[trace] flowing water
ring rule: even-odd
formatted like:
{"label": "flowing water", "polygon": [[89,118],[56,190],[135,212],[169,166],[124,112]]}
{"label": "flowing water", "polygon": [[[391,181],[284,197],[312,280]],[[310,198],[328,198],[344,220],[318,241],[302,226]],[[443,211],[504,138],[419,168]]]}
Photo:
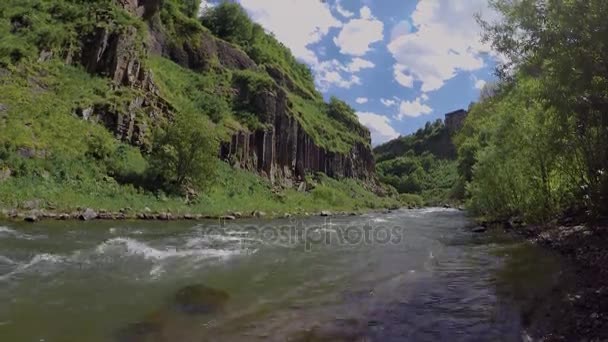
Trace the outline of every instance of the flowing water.
{"label": "flowing water", "polygon": [[[0,341],[438,341],[525,341],[525,327],[534,317],[531,310],[553,287],[560,269],[559,260],[537,248],[500,233],[473,234],[468,228],[470,222],[461,211],[443,209],[420,209],[351,217],[196,223],[190,222],[45,222],[33,225],[0,223]],[[223,299],[205,299],[211,303],[200,312],[179,309],[175,304],[176,293],[185,287],[198,284],[225,292]]]}

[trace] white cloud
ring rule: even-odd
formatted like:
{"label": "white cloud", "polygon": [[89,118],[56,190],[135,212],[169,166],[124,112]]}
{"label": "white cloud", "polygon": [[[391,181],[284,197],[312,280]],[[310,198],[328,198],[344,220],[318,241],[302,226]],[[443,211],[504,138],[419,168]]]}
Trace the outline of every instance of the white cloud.
{"label": "white cloud", "polygon": [[350,88],[354,85],[361,85],[361,80],[357,75],[353,74],[343,75],[349,72],[349,68],[345,66],[337,60],[334,59],[326,61],[318,62],[313,65],[315,76],[315,80],[317,85],[321,91],[326,91],[333,86],[346,89]]}
{"label": "white cloud", "polygon": [[353,19],[343,26],[341,31],[338,36],[334,38],[334,42],[340,49],[340,53],[357,56],[364,56],[370,49],[370,45],[383,39],[384,24],[373,16],[369,7],[365,6],[360,10],[360,19]]}
{"label": "white cloud", "polygon": [[474,85],[475,89],[482,90],[486,84],[486,81],[484,80],[479,79],[475,79],[475,83]]}
{"label": "white cloud", "polygon": [[411,18],[415,32],[403,33],[393,36],[388,47],[396,61],[394,70],[397,82],[407,87],[412,87],[414,79],[422,82],[422,91],[427,92],[440,89],[446,81],[454,77],[460,71],[475,71],[485,66],[482,54],[490,52],[490,46],[479,41],[481,29],[474,18],[474,14],[481,13],[482,17],[489,19],[497,17],[495,13],[489,9],[487,0],[454,1],[450,0],[425,0],[419,1]]}
{"label": "white cloud", "polygon": [[378,114],[367,112],[359,112],[357,113],[360,123],[368,127],[371,133],[372,141],[372,145],[377,145],[385,142],[392,139],[399,137],[399,133],[391,126],[391,121],[388,117]]}
{"label": "white cloud", "polygon": [[354,73],[358,72],[363,69],[376,67],[375,66],[375,64],[370,61],[357,57],[351,61],[347,68],[349,72]]}
{"label": "white cloud", "polygon": [[390,39],[392,41],[401,36],[410,33],[411,29],[411,25],[408,20],[404,20],[399,22],[392,28]]}
{"label": "white cloud", "polygon": [[402,101],[399,108],[399,112],[396,117],[399,121],[405,117],[418,117],[422,115],[430,114],[432,112],[432,108],[427,105],[422,103],[422,99],[420,97],[412,101]]}
{"label": "white cloud", "polygon": [[362,97],[360,97],[356,99],[355,102],[359,104],[364,104],[368,102],[368,98]]}
{"label": "white cloud", "polygon": [[332,15],[329,5],[321,1],[279,0],[239,0],[241,5],[248,11],[254,21],[258,22],[267,30],[274,33],[278,40],[291,49],[295,56],[311,64],[315,64],[317,60],[316,54],[307,47],[311,44],[319,42],[328,32],[331,28],[343,26],[341,22]]}
{"label": "white cloud", "polygon": [[414,84],[414,78],[411,74],[407,74],[405,73],[405,69],[404,67],[399,65],[395,65],[394,68],[394,76],[396,81],[401,85],[408,88],[412,88]]}
{"label": "white cloud", "polygon": [[427,101],[429,100],[429,96],[425,93],[423,93],[420,97],[423,101]]}
{"label": "white cloud", "polygon": [[336,9],[339,14],[346,18],[350,18],[350,17],[354,16],[354,12],[349,11],[346,9],[342,7],[341,2],[342,1],[338,0],[336,2]]}
{"label": "white cloud", "polygon": [[384,106],[389,107],[395,106],[399,103],[398,102],[397,100],[390,99],[386,99],[382,98],[380,101]]}

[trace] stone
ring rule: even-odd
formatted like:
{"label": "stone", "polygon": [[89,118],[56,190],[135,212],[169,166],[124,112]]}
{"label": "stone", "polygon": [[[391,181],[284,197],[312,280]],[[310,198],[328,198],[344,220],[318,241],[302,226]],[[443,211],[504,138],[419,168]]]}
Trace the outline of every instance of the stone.
{"label": "stone", "polygon": [[8,106],[4,104],[0,103],[0,112],[4,112],[8,110]]}
{"label": "stone", "polygon": [[34,199],[23,202],[21,205],[22,208],[26,210],[30,210],[39,209],[43,206],[44,202],[42,200],[38,199]]}
{"label": "stone", "polygon": [[236,220],[236,217],[232,215],[223,215],[225,216],[221,216],[220,219],[225,220]]}
{"label": "stone", "polygon": [[40,219],[34,214],[29,214],[25,216],[24,219],[25,222],[29,222],[31,223],[36,222]]}
{"label": "stone", "polygon": [[93,209],[89,208],[87,208],[79,215],[79,219],[83,221],[90,221],[95,219],[99,216],[98,215]]}
{"label": "stone", "polygon": [[333,216],[331,215],[333,214],[329,211],[323,210],[325,211],[321,211],[320,214],[320,216],[325,217]]}
{"label": "stone", "polygon": [[174,297],[173,300],[174,309],[180,312],[197,315],[202,314],[208,314],[217,313],[223,310],[226,303],[230,297],[228,293],[224,291],[211,288],[201,284],[185,286],[177,292]]}
{"label": "stone", "polygon": [[59,221],[60,220],[68,220],[72,217],[69,214],[63,213],[58,216]]}
{"label": "stone", "polygon": [[252,217],[261,218],[265,217],[268,215],[264,212],[262,211],[253,211],[251,215]]}
{"label": "stone", "polygon": [[168,221],[172,219],[172,217],[171,213],[162,212],[164,213],[160,213],[157,218],[162,221]]}
{"label": "stone", "polygon": [[241,212],[233,212],[231,215],[237,218],[241,218],[243,216]]}
{"label": "stone", "polygon": [[183,217],[185,220],[193,220],[195,219],[194,215],[190,214],[184,214]]}
{"label": "stone", "polygon": [[149,213],[151,213],[151,209],[149,207],[145,207],[144,210],[144,212]]}
{"label": "stone", "polygon": [[471,231],[474,233],[483,233],[487,231],[487,228],[483,226],[476,226],[478,227],[474,227]]}

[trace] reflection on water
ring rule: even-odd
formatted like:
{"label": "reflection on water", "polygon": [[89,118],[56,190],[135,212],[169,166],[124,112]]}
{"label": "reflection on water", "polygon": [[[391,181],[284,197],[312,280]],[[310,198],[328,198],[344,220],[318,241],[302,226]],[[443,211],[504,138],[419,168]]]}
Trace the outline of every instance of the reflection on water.
{"label": "reflection on water", "polygon": [[220,226],[213,222],[197,225],[174,222],[47,222],[34,225],[6,224],[0,228],[0,336],[10,341],[389,341],[468,341],[475,340],[520,341],[525,327],[535,317],[531,309],[555,284],[560,265],[554,257],[501,233],[473,234],[466,228],[470,223],[462,213],[454,210],[431,208],[351,217],[264,221],[240,221],[230,226]]}

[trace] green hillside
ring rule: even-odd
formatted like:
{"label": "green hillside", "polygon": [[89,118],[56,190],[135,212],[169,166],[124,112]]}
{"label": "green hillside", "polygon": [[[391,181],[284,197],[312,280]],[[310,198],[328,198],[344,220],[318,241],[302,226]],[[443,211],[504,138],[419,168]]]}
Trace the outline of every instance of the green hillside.
{"label": "green hillside", "polygon": [[428,121],[424,128],[420,128],[414,134],[403,136],[376,147],[374,153],[378,162],[376,167],[381,181],[394,187],[404,203],[419,205],[423,203],[429,205],[441,205],[456,202],[460,196],[458,186],[458,173],[456,161],[456,152],[450,133],[441,119],[432,123]]}
{"label": "green hillside", "polygon": [[334,180],[322,175],[310,174],[306,192],[275,186],[257,175],[232,168],[217,158],[220,144],[236,132],[264,129],[269,119],[255,99],[286,94],[286,110],[303,128],[317,146],[336,153],[346,153],[356,144],[369,145],[369,131],[359,124],[353,109],[337,98],[326,104],[314,85],[312,73],[295,59],[288,49],[251,20],[239,5],[224,3],[197,19],[198,0],[139,1],[93,0],[5,0],[0,5],[0,208],[25,208],[24,202],[35,200],[48,210],[70,210],[80,207],[104,208],[110,210],[122,208],[185,211],[219,214],[231,210],[303,211],[330,208],[350,209],[392,205],[392,199],[381,199],[367,190],[372,188],[357,179]]}

